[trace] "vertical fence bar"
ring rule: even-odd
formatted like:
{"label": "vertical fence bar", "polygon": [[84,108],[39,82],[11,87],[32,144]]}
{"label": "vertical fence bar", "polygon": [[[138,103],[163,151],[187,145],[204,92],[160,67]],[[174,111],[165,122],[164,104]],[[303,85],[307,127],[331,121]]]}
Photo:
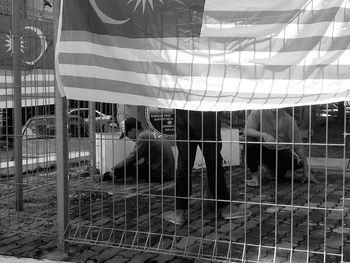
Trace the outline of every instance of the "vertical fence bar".
{"label": "vertical fence bar", "polygon": [[[92,173],[92,174],[96,172],[96,133],[95,110],[95,102],[89,102],[89,128],[90,148],[90,169],[91,167],[90,173]],[[101,131],[101,133],[103,132],[102,127],[100,127]]]}
{"label": "vertical fence bar", "polygon": [[[68,225],[68,220],[69,214],[68,207],[69,203],[68,196],[68,145],[67,122],[67,101],[66,97],[62,97],[57,87],[57,81],[55,81],[56,105],[55,113],[56,115],[56,139],[57,169],[56,173],[57,181],[57,224],[58,244],[58,248],[65,253],[68,249],[68,243],[64,242],[64,240],[68,233],[66,229]],[[60,6],[61,0],[56,0],[58,1],[54,1],[54,34],[55,44],[57,39],[57,35],[58,23],[60,11]]]}
{"label": "vertical fence bar", "polygon": [[12,19],[13,45],[13,77],[14,99],[14,136],[15,134],[14,143],[15,176],[16,190],[16,211],[23,211],[23,182],[22,153],[22,109],[21,86],[21,21],[21,17],[23,13],[24,4],[24,0],[14,0],[12,8]]}

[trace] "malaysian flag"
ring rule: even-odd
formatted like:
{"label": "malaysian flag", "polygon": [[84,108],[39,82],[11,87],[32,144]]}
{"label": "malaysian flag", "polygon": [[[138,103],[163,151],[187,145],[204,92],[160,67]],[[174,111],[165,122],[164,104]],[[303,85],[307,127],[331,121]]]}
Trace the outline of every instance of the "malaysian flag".
{"label": "malaysian flag", "polygon": [[[55,100],[54,79],[54,66],[53,29],[52,22],[44,21],[39,21],[31,19],[23,19],[21,22],[21,45],[20,45],[22,56],[21,76],[22,96],[22,107],[54,104]],[[13,49],[12,45],[13,41],[13,36],[11,30],[11,16],[7,15],[0,15],[0,108],[10,108],[14,107],[14,91],[13,82],[12,61]]]}
{"label": "malaysian flag", "polygon": [[72,99],[146,105],[158,107],[213,111],[280,107],[334,102],[350,99],[350,54],[349,50],[350,32],[350,7],[347,0],[271,0],[267,1],[255,0],[244,1],[239,0],[62,0],[56,56],[57,69],[59,78],[59,87],[62,94]]}

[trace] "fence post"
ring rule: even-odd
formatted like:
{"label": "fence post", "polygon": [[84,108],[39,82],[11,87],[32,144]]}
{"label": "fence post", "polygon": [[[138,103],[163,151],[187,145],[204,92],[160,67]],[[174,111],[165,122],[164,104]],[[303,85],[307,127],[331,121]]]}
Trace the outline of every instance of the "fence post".
{"label": "fence post", "polygon": [[22,18],[24,10],[24,0],[17,0],[13,2],[12,21],[13,43],[13,55],[12,59],[13,65],[13,77],[14,99],[14,154],[15,168],[14,168],[16,188],[16,211],[23,211],[23,171],[22,164],[23,166],[22,153],[22,108],[21,85],[21,57],[22,59],[21,50],[21,26]]}
{"label": "fence post", "polygon": [[[89,102],[89,128],[90,148],[90,175],[92,175],[96,173],[96,132],[95,113],[95,102]],[[101,127],[100,127],[101,129],[103,128]]]}
{"label": "fence post", "polygon": [[[56,112],[56,138],[57,160],[57,170],[56,174],[57,186],[57,222],[58,244],[58,248],[63,252],[68,252],[68,243],[64,241],[68,234],[68,229],[67,229],[69,217],[68,204],[69,206],[68,185],[68,141],[67,124],[68,126],[67,117],[67,101],[66,97],[62,97],[57,86],[57,81],[55,81],[56,105],[55,114]],[[52,2],[54,3],[54,38],[56,44],[58,29],[58,22],[60,11],[60,0]]]}

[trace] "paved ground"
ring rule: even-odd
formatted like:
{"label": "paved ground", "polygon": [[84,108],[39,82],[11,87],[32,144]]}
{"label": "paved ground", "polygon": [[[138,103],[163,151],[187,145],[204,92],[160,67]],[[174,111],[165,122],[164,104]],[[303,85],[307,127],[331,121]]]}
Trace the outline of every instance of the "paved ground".
{"label": "paved ground", "polygon": [[[173,207],[173,183],[164,184],[162,188],[155,184],[144,183],[137,185],[130,181],[126,185],[119,181],[115,184],[105,183],[97,183],[88,177],[77,176],[72,170],[70,181],[70,229],[68,238],[71,242],[70,253],[63,255],[57,254],[55,231],[55,216],[54,195],[39,203],[36,192],[27,191],[25,208],[32,218],[28,218],[16,221],[12,216],[13,224],[9,224],[6,219],[2,221],[0,240],[0,254],[31,258],[80,262],[205,262],[198,257],[222,260],[229,257],[240,262],[242,257],[248,262],[255,262],[258,258],[263,262],[289,262],[291,256],[293,262],[306,262],[307,256],[311,262],[340,262],[343,247],[342,236],[345,244],[350,243],[348,236],[350,225],[347,208],[344,212],[345,228],[342,230],[342,196],[345,189],[345,197],[349,196],[350,187],[343,188],[343,176],[337,171],[328,171],[325,177],[325,170],[313,170],[322,183],[308,188],[307,184],[285,182],[278,184],[277,191],[275,181],[264,180],[261,189],[245,188],[243,167],[236,167],[226,172],[227,180],[231,180],[232,197],[237,206],[253,213],[249,218],[229,221],[223,219],[214,212],[210,202],[203,202],[199,199],[201,190],[201,173],[197,172],[193,177],[194,195],[191,201],[191,211],[186,224],[175,227],[162,220],[162,215]],[[25,232],[40,233],[52,236],[44,237],[24,234]],[[3,231],[10,227],[13,232],[19,231],[21,234]],[[47,196],[54,189],[47,188]],[[134,251],[116,247],[126,247]],[[298,252],[290,253],[291,248]],[[149,250],[156,253],[144,253]],[[329,254],[324,258],[324,252]],[[174,255],[161,255],[165,253]],[[259,250],[260,243],[263,247]]]}
{"label": "paved ground", "polygon": [[[247,218],[229,221],[223,219],[214,212],[211,201],[202,201],[201,195],[203,182],[201,172],[197,171],[193,177],[193,197],[190,202],[191,208],[187,223],[176,227],[162,220],[163,213],[174,208],[174,198],[173,183],[167,183],[163,185],[142,183],[137,185],[134,181],[110,183],[100,183],[86,175],[84,162],[70,169],[69,192],[70,229],[67,233],[67,239],[70,243],[69,252],[63,255],[57,251],[56,232],[56,174],[54,170],[38,170],[24,177],[24,211],[18,214],[14,210],[14,177],[1,177],[0,185],[0,254],[7,256],[76,262],[200,262],[224,260],[230,258],[232,262],[257,262],[314,262],[341,262],[342,253],[345,261],[350,261],[350,223],[348,207],[350,203],[350,193],[349,174],[337,169],[313,169],[314,174],[322,181],[319,185],[309,185],[290,181],[278,183],[264,179],[261,189],[246,188],[244,184],[245,172],[242,166],[228,169],[225,177],[231,186],[231,194],[236,206],[253,214]],[[313,145],[310,151],[312,156],[316,157],[349,158],[350,152],[347,146],[344,152],[344,138],[339,137],[341,129],[327,131],[329,141],[333,146]],[[324,143],[324,131],[315,135],[312,143]]]}

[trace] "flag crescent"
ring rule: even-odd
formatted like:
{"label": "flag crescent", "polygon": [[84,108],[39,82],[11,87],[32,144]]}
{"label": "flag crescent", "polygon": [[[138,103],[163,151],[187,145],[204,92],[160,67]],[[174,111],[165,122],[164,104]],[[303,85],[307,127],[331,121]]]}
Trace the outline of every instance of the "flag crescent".
{"label": "flag crescent", "polygon": [[25,61],[25,63],[32,66],[40,60],[46,50],[48,46],[46,39],[46,37],[41,30],[33,26],[27,26],[23,28],[26,29],[31,30],[40,38],[41,48],[40,53],[38,57],[32,61]]}
{"label": "flag crescent", "polygon": [[129,21],[130,19],[130,18],[123,20],[117,20],[112,18],[108,16],[100,10],[98,6],[97,5],[95,0],[89,0],[90,3],[100,20],[105,23],[108,24],[120,25],[125,23]]}

